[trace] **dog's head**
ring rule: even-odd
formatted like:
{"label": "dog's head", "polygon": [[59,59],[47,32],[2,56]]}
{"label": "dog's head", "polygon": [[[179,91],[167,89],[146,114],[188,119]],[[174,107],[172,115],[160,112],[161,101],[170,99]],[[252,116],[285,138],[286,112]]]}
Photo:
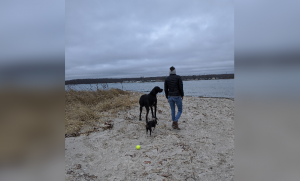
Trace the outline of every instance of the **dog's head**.
{"label": "dog's head", "polygon": [[161,92],[164,90],[157,86],[155,87],[154,87],[150,93],[151,94],[157,95],[156,94]]}
{"label": "dog's head", "polygon": [[150,124],[155,123],[155,125],[158,125],[158,118],[152,118],[151,121],[150,121],[145,124]]}
{"label": "dog's head", "polygon": [[153,123],[154,121],[155,125],[158,125],[158,120],[157,122],[158,119],[157,118],[153,118]]}
{"label": "dog's head", "polygon": [[158,125],[157,119],[158,121],[157,117],[155,120],[155,124]]}

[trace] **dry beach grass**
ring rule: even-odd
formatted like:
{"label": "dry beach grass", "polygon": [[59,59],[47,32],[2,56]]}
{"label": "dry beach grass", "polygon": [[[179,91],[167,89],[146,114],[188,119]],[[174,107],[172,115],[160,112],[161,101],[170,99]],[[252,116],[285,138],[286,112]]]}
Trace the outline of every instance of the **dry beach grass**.
{"label": "dry beach grass", "polygon": [[39,161],[47,159],[57,153],[62,144],[61,135],[63,134],[64,100],[64,95],[58,90],[47,90],[49,91],[18,89],[11,89],[3,90],[0,91],[0,145],[0,165],[3,166],[7,164],[25,164],[28,160],[33,161],[37,160]]}
{"label": "dry beach grass", "polygon": [[125,91],[118,89],[103,90],[99,89],[95,91],[89,90],[81,90],[81,91],[70,89],[65,92],[65,135],[77,135],[86,133],[91,131],[95,128],[102,124],[109,119],[113,117],[118,111],[130,109],[137,102],[139,97],[134,93]]}
{"label": "dry beach grass", "polygon": [[[234,129],[233,124],[234,123],[233,116],[234,101],[229,99],[211,98],[185,97],[183,101],[183,113],[179,121],[179,126],[182,130],[173,130],[171,125],[169,104],[164,96],[158,95],[158,114],[159,123],[152,135],[152,137],[146,136],[145,121],[145,107],[142,116],[143,121],[138,121],[139,113],[139,107],[138,100],[142,93],[126,92],[114,89],[110,91],[99,90],[95,92],[73,92],[66,96],[66,129],[66,133],[79,132],[86,132],[86,130],[94,130],[89,134],[83,134],[77,137],[69,137],[65,138],[65,159],[66,163],[65,172],[65,180],[72,180],[190,180],[233,180]],[[101,129],[106,121],[112,121],[114,126],[110,129]],[[140,151],[135,149],[135,145],[141,145]],[[84,97],[88,97],[86,101]]]}

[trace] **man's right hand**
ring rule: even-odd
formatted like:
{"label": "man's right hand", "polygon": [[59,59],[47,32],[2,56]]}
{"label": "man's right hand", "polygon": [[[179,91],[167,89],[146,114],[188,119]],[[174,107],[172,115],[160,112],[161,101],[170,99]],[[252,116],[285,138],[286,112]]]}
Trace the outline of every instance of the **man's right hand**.
{"label": "man's right hand", "polygon": [[181,97],[182,99],[183,101],[183,97]]}

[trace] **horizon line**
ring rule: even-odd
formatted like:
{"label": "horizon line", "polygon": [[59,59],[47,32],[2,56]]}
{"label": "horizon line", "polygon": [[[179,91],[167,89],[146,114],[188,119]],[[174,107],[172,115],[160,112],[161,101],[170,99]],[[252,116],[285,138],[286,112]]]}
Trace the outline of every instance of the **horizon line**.
{"label": "horizon line", "polygon": [[[86,78],[72,79],[66,80],[65,78],[65,81],[76,80],[92,79],[127,79],[140,78],[144,78],[159,77],[166,77],[170,75],[166,75],[164,76],[156,76],[142,77],[144,76],[138,77],[134,77],[128,78],[130,77],[120,78]],[[221,74],[201,74],[203,75],[198,74],[200,75],[181,75],[182,77],[185,76],[196,76],[211,75],[223,75]],[[235,74],[233,73],[222,73],[225,74]]]}

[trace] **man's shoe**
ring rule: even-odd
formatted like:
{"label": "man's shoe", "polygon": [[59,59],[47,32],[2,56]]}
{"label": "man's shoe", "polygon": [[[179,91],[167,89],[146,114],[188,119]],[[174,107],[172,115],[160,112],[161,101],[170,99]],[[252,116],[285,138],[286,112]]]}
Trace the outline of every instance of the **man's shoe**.
{"label": "man's shoe", "polygon": [[178,126],[178,122],[174,121],[173,122],[172,126],[174,130],[175,129],[180,130],[180,128]]}
{"label": "man's shoe", "polygon": [[175,127],[176,122],[174,121],[173,120],[172,127],[173,129],[177,129]]}

